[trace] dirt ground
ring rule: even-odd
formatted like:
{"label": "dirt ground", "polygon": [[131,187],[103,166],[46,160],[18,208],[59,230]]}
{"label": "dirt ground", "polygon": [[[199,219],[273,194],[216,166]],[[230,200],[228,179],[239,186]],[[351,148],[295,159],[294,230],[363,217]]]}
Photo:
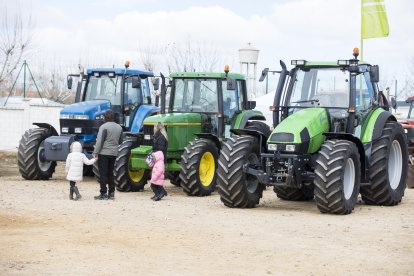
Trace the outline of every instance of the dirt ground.
{"label": "dirt ground", "polygon": [[116,193],[116,201],[94,201],[92,197],[98,193],[98,183],[92,178],[88,178],[78,186],[84,198],[78,202],[68,200],[68,184],[65,180],[62,163],[58,164],[57,172],[51,181],[25,181],[19,176],[14,154],[0,153],[0,275],[123,275],[414,275],[414,189],[407,189],[401,205],[393,207],[376,207],[359,203],[351,215],[341,216],[320,214],[314,202],[288,202],[277,199],[271,188],[267,189],[259,206],[249,210],[227,208],[221,202],[217,193],[209,197],[195,198],[186,196],[181,189],[167,183],[168,196],[160,202],[154,202],[149,199],[152,194],[148,187],[141,193]]}

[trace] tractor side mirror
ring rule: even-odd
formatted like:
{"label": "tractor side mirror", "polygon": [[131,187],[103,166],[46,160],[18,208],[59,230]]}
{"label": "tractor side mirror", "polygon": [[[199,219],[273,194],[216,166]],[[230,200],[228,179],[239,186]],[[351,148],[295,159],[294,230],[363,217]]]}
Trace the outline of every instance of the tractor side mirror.
{"label": "tractor side mirror", "polygon": [[379,82],[379,66],[377,65],[373,65],[375,66],[371,66],[370,71],[370,77],[372,82],[377,83]]}
{"label": "tractor side mirror", "polygon": [[227,80],[227,90],[236,90],[236,80],[228,77]]}
{"label": "tractor side mirror", "polygon": [[269,68],[264,68],[262,71],[261,75],[259,79],[259,82],[261,82],[266,78],[268,74]]}
{"label": "tractor side mirror", "polygon": [[248,110],[251,110],[255,108],[256,106],[256,101],[248,101],[247,104]]}
{"label": "tractor side mirror", "polygon": [[159,90],[160,82],[159,83],[159,78],[155,78],[152,80],[153,86],[155,91]]}
{"label": "tractor side mirror", "polygon": [[141,82],[140,83],[140,78],[138,77],[132,77],[132,88],[140,88]]}
{"label": "tractor side mirror", "polygon": [[391,105],[393,109],[397,109],[397,103],[395,97],[391,97]]}
{"label": "tractor side mirror", "polygon": [[72,89],[73,79],[71,76],[67,76],[67,87],[70,91]]}

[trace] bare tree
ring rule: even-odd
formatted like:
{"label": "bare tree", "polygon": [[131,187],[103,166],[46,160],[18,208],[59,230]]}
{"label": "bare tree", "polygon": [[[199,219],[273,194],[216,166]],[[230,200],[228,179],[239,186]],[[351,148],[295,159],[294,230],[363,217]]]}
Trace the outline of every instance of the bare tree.
{"label": "bare tree", "polygon": [[211,44],[199,42],[193,42],[189,40],[183,45],[176,42],[169,44],[162,49],[167,67],[169,72],[176,71],[211,71],[218,70],[217,66],[222,59],[217,49]]}
{"label": "bare tree", "polygon": [[[31,41],[33,26],[30,14],[27,18],[23,18],[23,16],[20,7],[16,7],[18,11],[12,16],[9,15],[7,6],[2,8],[1,14],[0,31],[0,87],[5,85],[4,84],[7,80],[11,80],[13,73],[21,62],[23,56],[27,51]],[[4,3],[10,3],[9,1]]]}

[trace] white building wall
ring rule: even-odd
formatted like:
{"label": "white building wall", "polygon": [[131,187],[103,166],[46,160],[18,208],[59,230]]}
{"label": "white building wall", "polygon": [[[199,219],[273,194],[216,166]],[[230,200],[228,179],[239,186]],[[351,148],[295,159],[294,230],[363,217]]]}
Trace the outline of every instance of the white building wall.
{"label": "white building wall", "polygon": [[29,101],[23,101],[22,105],[18,107],[0,107],[0,150],[12,151],[16,151],[19,145],[20,140],[25,131],[31,128],[35,128],[32,122],[48,123],[55,127],[55,129],[60,133],[59,124],[59,117],[60,111],[63,107],[63,105],[59,106],[55,105],[51,106],[45,105],[31,105]]}

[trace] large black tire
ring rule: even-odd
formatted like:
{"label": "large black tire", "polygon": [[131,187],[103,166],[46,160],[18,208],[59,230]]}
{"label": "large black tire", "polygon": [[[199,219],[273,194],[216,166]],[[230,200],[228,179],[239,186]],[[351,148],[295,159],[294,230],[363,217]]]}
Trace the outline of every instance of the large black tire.
{"label": "large black tire", "polygon": [[302,185],[301,189],[291,187],[277,186],[274,187],[274,191],[277,195],[277,197],[283,200],[294,201],[308,201],[313,199],[314,197],[314,186],[313,184],[310,184],[306,185]]}
{"label": "large black tire", "polygon": [[135,137],[126,137],[118,149],[118,155],[115,162],[114,169],[115,180],[116,190],[123,192],[136,192],[142,190],[150,177],[151,170],[143,169],[135,171],[130,168],[130,164],[129,160],[130,158],[131,150],[139,145]]}
{"label": "large black tire", "polygon": [[360,186],[361,171],[360,170],[360,156],[357,148],[354,143],[344,140],[327,140],[322,146],[320,150],[316,161],[314,185],[315,197],[318,209],[323,213],[344,214],[350,214],[356,204]]}
{"label": "large black tire", "polygon": [[195,139],[188,144],[184,149],[184,152],[182,156],[181,167],[179,176],[181,180],[181,186],[186,194],[190,196],[208,196],[213,192],[216,186],[216,181],[217,177],[216,173],[218,156],[218,149],[213,141],[206,139]]}
{"label": "large black tire", "polygon": [[30,129],[25,132],[20,141],[18,152],[18,163],[19,171],[23,178],[29,180],[47,180],[52,177],[55,170],[56,165],[56,161],[48,161],[44,160],[44,140],[52,135],[51,134],[48,129],[42,128],[33,128],[35,129]]}
{"label": "large black tire", "polygon": [[177,187],[181,187],[181,180],[179,176],[180,172],[178,171],[174,171],[172,172],[166,172],[165,175],[170,181],[171,184]]}
{"label": "large black tire", "polygon": [[361,191],[362,200],[366,203],[372,205],[379,205],[390,206],[397,205],[401,200],[404,195],[406,185],[408,165],[408,150],[404,131],[400,124],[396,122],[389,122],[385,124],[381,137],[372,143],[371,159],[369,171],[370,177],[370,185],[362,186]]}
{"label": "large black tire", "polygon": [[256,177],[243,172],[243,165],[248,164],[256,164],[260,163],[259,148],[260,144],[257,138],[252,136],[233,136],[226,141],[223,145],[218,162],[219,166],[217,171],[218,177],[218,191],[221,200],[227,207],[246,208],[253,208],[258,204],[263,193],[265,186],[260,183]]}
{"label": "large black tire", "polygon": [[267,139],[270,136],[271,132],[270,128],[266,123],[259,121],[250,121],[252,122],[248,122],[245,128],[245,129],[254,130],[258,131],[264,134]]}

